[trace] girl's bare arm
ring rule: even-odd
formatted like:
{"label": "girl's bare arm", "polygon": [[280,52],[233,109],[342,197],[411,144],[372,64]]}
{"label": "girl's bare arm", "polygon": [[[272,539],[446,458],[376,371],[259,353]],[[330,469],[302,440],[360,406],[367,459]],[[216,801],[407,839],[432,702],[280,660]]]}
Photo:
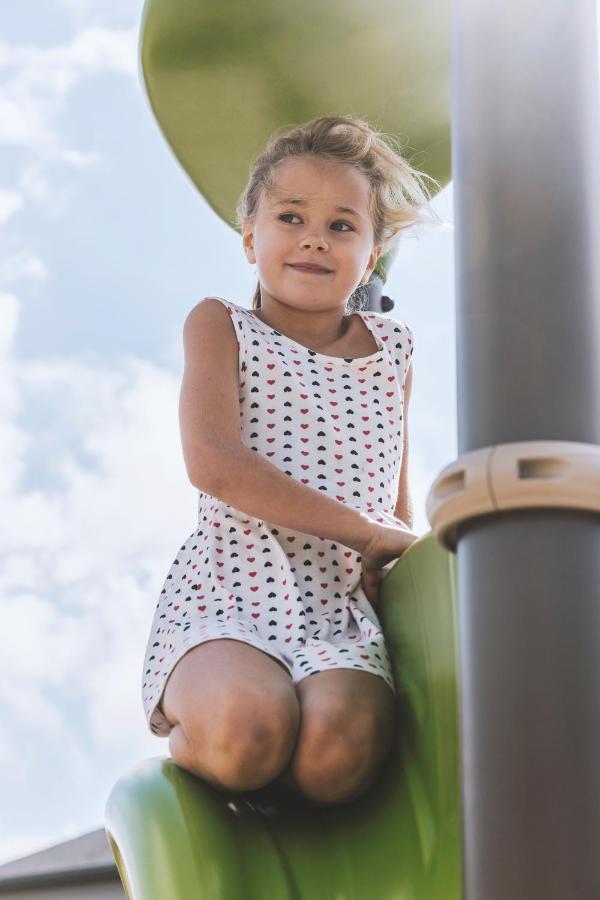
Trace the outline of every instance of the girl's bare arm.
{"label": "girl's bare arm", "polygon": [[196,481],[196,487],[249,515],[276,525],[336,541],[361,553],[373,534],[374,521],[365,514],[302,483],[287,475],[259,454],[240,443],[214,443],[210,450],[212,463],[205,466],[206,478]]}
{"label": "girl's bare arm", "polygon": [[412,389],[413,367],[412,361],[406,375],[403,394],[403,445],[398,495],[394,515],[408,525],[409,529],[413,527],[413,510],[409,487],[408,472],[409,444],[409,434],[408,417],[409,403]]}

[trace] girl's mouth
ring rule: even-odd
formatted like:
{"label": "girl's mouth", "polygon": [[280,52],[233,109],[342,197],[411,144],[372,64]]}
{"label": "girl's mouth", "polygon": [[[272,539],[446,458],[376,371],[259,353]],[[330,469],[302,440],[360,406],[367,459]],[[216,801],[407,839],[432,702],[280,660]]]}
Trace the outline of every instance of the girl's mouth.
{"label": "girl's mouth", "polygon": [[292,268],[300,272],[309,274],[320,275],[325,275],[332,274],[331,270],[320,269],[306,266],[298,265],[294,265],[290,264]]}

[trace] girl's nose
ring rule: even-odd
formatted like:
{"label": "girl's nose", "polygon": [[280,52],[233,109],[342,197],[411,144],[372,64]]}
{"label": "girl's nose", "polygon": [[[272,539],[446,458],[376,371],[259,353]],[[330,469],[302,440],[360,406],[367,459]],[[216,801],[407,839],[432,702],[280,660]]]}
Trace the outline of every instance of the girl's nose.
{"label": "girl's nose", "polygon": [[313,235],[306,235],[302,240],[302,246],[306,248],[315,248],[317,247],[327,249],[327,243],[325,239],[321,236]]}

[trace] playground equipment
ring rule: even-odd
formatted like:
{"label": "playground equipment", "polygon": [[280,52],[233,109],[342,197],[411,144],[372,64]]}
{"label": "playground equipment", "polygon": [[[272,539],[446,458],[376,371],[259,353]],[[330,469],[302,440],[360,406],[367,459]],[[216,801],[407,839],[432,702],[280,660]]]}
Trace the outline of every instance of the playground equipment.
{"label": "playground equipment", "polygon": [[[400,693],[397,747],[377,786],[356,802],[319,810],[223,795],[165,758],[146,760],[120,779],[107,801],[105,826],[126,891],[134,899],[285,900],[596,900],[600,887],[600,682],[597,663],[600,634],[600,280],[600,128],[596,4],[591,0],[510,5],[473,0],[446,2],[292,3],[265,0],[212,5],[203,0],[147,0],[142,25],[142,69],[152,109],[176,157],[217,214],[232,225],[234,202],[246,181],[248,163],[277,127],[332,113],[363,115],[381,131],[410,136],[412,148],[424,154],[411,160],[444,186],[450,179],[450,120],[456,219],[459,459],[442,471],[431,487],[427,508],[432,531],[413,544],[383,579],[380,612]],[[379,262],[378,277],[384,282],[394,252]]]}
{"label": "playground equipment", "polygon": [[128,897],[143,900],[310,900],[395,898],[417,900],[461,900],[460,789],[457,694],[456,617],[454,555],[444,550],[431,534],[414,542],[382,580],[379,614],[386,634],[396,682],[401,688],[396,746],[379,781],[364,797],[344,805],[318,808],[296,803],[268,803],[257,790],[257,802],[224,794],[177,766],[169,757],[147,759],[122,776],[110,795],[106,811],[106,829]]}

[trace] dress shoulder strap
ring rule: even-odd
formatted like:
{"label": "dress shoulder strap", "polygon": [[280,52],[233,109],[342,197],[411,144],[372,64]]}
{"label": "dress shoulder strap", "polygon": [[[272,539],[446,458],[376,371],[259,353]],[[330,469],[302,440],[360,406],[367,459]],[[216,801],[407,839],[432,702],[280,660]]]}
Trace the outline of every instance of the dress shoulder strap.
{"label": "dress shoulder strap", "polygon": [[405,321],[373,311],[366,311],[362,314],[370,319],[370,325],[374,333],[388,351],[395,364],[398,375],[403,386],[412,360],[414,345],[414,338],[412,329]]}

